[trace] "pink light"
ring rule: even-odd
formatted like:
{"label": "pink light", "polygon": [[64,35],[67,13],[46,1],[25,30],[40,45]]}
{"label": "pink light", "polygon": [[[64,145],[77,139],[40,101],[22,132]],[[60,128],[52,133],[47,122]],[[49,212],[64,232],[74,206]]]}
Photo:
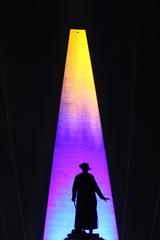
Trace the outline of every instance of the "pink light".
{"label": "pink light", "polygon": [[71,30],[69,39],[67,55],[64,74],[64,78],[61,99],[56,138],[54,150],[53,162],[49,194],[44,236],[43,240],[63,240],[74,227],[74,220],[75,210],[72,202],[71,201],[71,193],[74,176],[80,172],[79,164],[83,162],[88,162],[92,169],[91,173],[95,176],[97,182],[105,196],[109,197],[110,201],[107,203],[97,198],[98,202],[99,227],[98,231],[101,237],[105,238],[108,240],[118,240],[118,236],[116,223],[112,196],[108,171],[106,155],[104,145],[97,101],[92,69],[85,30]]}

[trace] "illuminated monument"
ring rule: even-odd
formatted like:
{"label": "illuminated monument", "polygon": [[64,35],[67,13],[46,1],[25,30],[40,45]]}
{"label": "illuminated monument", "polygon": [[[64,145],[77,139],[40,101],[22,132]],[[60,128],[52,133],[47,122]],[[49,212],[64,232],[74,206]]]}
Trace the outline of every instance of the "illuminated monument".
{"label": "illuminated monument", "polygon": [[49,193],[44,235],[43,240],[63,240],[69,232],[73,229],[74,225],[75,208],[71,199],[72,186],[75,175],[80,172],[78,165],[83,162],[88,162],[92,169],[91,172],[95,177],[104,195],[110,198],[110,201],[106,203],[97,197],[98,203],[97,209],[99,218],[99,227],[97,231],[103,239],[112,240],[118,240],[118,236],[115,216],[110,183],[105,150],[97,101],[93,75],[86,35],[86,31],[73,29],[70,32],[64,75],[63,85],[60,106],[54,151]]}

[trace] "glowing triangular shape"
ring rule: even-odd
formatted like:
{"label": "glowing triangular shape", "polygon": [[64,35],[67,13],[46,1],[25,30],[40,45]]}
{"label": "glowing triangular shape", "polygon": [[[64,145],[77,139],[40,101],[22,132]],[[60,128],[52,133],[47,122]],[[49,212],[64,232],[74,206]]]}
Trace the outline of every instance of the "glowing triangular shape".
{"label": "glowing triangular shape", "polygon": [[71,30],[70,32],[67,55],[65,67],[63,86],[61,98],[60,107],[57,130],[54,152],[49,194],[44,235],[44,240],[63,240],[74,226],[74,219],[75,211],[73,203],[71,201],[71,193],[74,176],[80,172],[78,165],[83,162],[88,162],[92,168],[91,172],[95,177],[104,195],[110,198],[110,201],[106,203],[97,197],[98,203],[99,226],[98,231],[101,237],[108,240],[118,240],[118,236],[116,223],[112,196],[108,171],[107,162],[104,145],[100,119],[93,76],[92,69],[85,30]]}

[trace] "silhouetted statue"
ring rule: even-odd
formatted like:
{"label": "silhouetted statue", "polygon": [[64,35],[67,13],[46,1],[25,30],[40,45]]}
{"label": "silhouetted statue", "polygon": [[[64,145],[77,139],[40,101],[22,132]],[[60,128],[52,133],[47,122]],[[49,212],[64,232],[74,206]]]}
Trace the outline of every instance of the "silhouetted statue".
{"label": "silhouetted statue", "polygon": [[72,189],[72,200],[75,204],[76,201],[75,207],[76,205],[75,224],[75,228],[76,232],[80,232],[83,230],[89,230],[90,234],[92,234],[93,229],[97,229],[98,228],[97,219],[98,221],[97,210],[97,205],[96,192],[100,198],[106,201],[110,198],[106,198],[102,193],[95,180],[94,176],[88,172],[90,169],[88,163],[83,163],[78,166],[82,169],[82,173],[79,174],[75,177]]}

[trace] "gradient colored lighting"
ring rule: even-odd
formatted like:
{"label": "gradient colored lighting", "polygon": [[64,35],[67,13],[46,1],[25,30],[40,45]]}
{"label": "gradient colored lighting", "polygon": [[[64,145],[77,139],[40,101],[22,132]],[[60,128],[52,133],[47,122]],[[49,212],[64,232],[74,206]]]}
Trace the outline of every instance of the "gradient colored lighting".
{"label": "gradient colored lighting", "polygon": [[102,238],[109,240],[118,240],[118,236],[114,210],[106,157],[101,126],[96,94],[93,75],[89,52],[85,30],[75,30],[70,30],[70,31],[67,55],[64,74],[64,78],[61,99],[56,138],[54,152],[49,194],[44,235],[44,240],[63,240],[74,227],[75,208],[71,200],[71,196],[72,186],[75,175],[80,172],[78,165],[83,162],[88,162],[92,168],[91,172],[95,177],[97,182],[105,196],[109,197],[110,201],[106,203],[97,197],[98,204],[99,228],[93,232],[99,233]]}

